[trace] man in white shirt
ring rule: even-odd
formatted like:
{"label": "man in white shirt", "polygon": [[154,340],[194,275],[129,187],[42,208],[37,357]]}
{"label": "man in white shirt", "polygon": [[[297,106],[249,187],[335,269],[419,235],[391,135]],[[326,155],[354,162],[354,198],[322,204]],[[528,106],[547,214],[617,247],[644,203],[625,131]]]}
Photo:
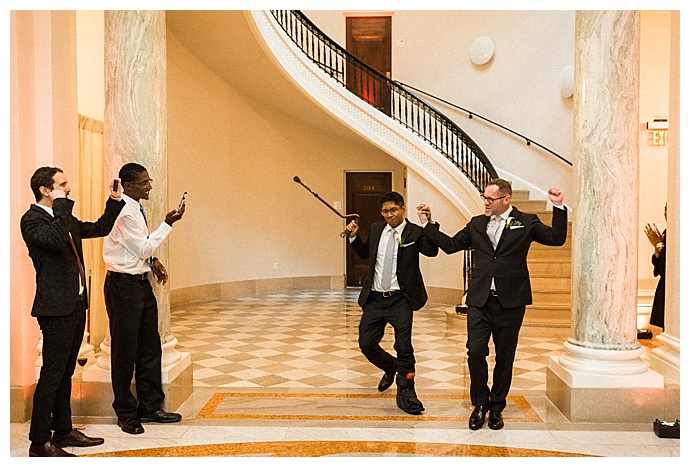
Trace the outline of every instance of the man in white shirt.
{"label": "man in white shirt", "polygon": [[[119,177],[124,191],[122,197],[126,204],[116,221],[111,233],[104,239],[103,256],[108,271],[104,289],[111,336],[111,374],[114,397],[113,407],[118,419],[118,424],[124,432],[131,434],[144,433],[143,422],[171,423],[181,421],[181,416],[175,413],[165,412],[162,408],[164,397],[161,379],[161,345],[158,330],[158,305],[149,280],[149,272],[153,272],[158,283],[166,284],[168,276],[164,266],[153,254],[171,232],[173,224],[184,216],[185,206],[167,213],[165,219],[156,230],[149,234],[145,212],[139,200],[148,198],[153,184],[145,167],[135,163],[127,163],[120,169]],[[131,393],[130,386],[134,376],[136,383],[136,397]]]}

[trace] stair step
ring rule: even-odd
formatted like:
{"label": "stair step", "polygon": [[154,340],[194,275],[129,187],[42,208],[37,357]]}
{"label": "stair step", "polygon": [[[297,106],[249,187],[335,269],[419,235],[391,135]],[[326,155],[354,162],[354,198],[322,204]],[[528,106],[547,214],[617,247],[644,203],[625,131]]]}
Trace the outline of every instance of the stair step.
{"label": "stair step", "polygon": [[571,271],[572,267],[570,258],[546,258],[536,259],[528,258],[528,267],[531,277],[571,277]]}
{"label": "stair step", "polygon": [[544,290],[571,290],[572,283],[572,279],[568,273],[568,276],[558,275],[537,275],[531,272],[530,273],[531,284],[533,290],[541,291]]}
{"label": "stair step", "polygon": [[517,200],[513,199],[511,204],[517,207],[520,211],[530,213],[537,211],[543,211],[546,209],[547,203],[545,200],[539,200],[519,199]]}
{"label": "stair step", "polygon": [[535,290],[533,287],[532,292],[533,303],[541,306],[552,305],[565,305],[570,306],[572,297],[570,289]]}
{"label": "stair step", "polygon": [[[570,328],[571,322],[570,307],[554,310],[550,313],[540,309],[534,309],[527,307],[523,323],[523,327],[522,334],[529,333],[528,328],[533,327],[542,327],[566,329]],[[466,331],[467,327],[466,320],[466,314],[456,313],[454,307],[446,310],[446,323],[449,328]],[[562,336],[567,337],[567,332]]]}
{"label": "stair step", "polygon": [[512,199],[515,200],[528,200],[530,195],[530,190],[521,189],[517,189],[512,191]]}
{"label": "stair step", "polygon": [[571,259],[572,253],[571,248],[557,247],[549,247],[535,248],[537,244],[533,244],[529,252],[528,256],[528,260],[551,259]]}
{"label": "stair step", "polygon": [[527,309],[525,311],[525,315],[529,314],[532,319],[549,319],[565,321],[570,321],[572,312],[570,303],[566,305],[561,303],[548,303],[538,304],[534,303],[530,305],[527,305]]}

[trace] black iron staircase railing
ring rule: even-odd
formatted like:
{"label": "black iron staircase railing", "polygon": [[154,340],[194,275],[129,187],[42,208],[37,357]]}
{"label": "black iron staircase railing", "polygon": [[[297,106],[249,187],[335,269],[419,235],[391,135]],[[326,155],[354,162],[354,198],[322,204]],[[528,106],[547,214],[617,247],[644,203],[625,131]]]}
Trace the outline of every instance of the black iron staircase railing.
{"label": "black iron staircase railing", "polygon": [[470,180],[481,194],[488,181],[498,176],[496,170],[479,146],[461,129],[447,117],[411,92],[353,56],[323,33],[302,12],[295,10],[271,10],[272,15],[295,44],[318,66],[326,73],[349,90],[420,137],[454,164]]}

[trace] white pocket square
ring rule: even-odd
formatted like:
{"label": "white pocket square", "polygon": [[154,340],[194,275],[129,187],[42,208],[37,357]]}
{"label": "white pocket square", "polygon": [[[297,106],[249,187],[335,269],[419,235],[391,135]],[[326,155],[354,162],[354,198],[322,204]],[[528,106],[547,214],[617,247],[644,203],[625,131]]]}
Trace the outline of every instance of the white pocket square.
{"label": "white pocket square", "polygon": [[520,229],[526,227],[523,225],[517,225],[513,226],[509,226],[510,231],[511,230],[516,229]]}
{"label": "white pocket square", "polygon": [[400,245],[400,248],[404,248],[412,245],[416,243],[414,240],[413,242],[412,242],[405,244]]}

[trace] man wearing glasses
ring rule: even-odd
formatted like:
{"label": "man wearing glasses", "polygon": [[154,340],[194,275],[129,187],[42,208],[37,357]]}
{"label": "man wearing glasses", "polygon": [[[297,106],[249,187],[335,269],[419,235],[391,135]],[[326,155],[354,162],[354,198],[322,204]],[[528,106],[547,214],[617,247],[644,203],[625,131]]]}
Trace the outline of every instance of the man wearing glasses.
{"label": "man wearing glasses", "polygon": [[[114,398],[113,407],[118,419],[117,423],[125,433],[138,434],[144,433],[143,422],[167,423],[180,421],[180,414],[165,412],[162,408],[164,397],[161,378],[161,344],[158,329],[158,306],[149,278],[149,272],[153,273],[158,283],[165,284],[168,278],[166,269],[153,253],[163,242],[172,230],[172,225],[183,217],[185,205],[166,214],[165,219],[158,228],[149,233],[145,212],[140,200],[148,200],[153,181],[144,167],[135,163],[127,163],[119,170],[119,177],[124,191],[121,198],[127,203],[120,213],[110,234],[103,241],[103,256],[107,269],[104,290],[111,340],[111,375]],[[130,390],[133,376],[136,382],[136,398]]]}
{"label": "man wearing glasses", "polygon": [[[413,312],[423,307],[428,298],[419,266],[419,253],[431,257],[438,255],[438,248],[424,235],[420,226],[410,223],[405,217],[406,210],[403,197],[398,192],[387,192],[380,200],[383,222],[376,222],[371,225],[366,242],[362,241],[357,234],[359,227],[354,220],[347,225],[349,232],[349,244],[362,259],[369,260],[368,274],[361,291],[358,301],[363,310],[359,326],[359,347],[366,358],[384,372],[377,389],[382,392],[389,388],[395,379],[397,386],[396,402],[399,408],[408,413],[415,415],[421,414],[424,409],[415,392],[414,382],[416,361],[412,344],[412,330]],[[380,344],[387,323],[394,328],[396,358],[382,348]]]}
{"label": "man wearing glasses", "polygon": [[[418,216],[428,238],[448,255],[469,248],[474,249],[474,262],[467,294],[467,352],[470,375],[470,398],[474,408],[469,420],[469,429],[476,430],[482,428],[488,411],[490,429],[498,430],[504,426],[502,415],[512,378],[512,369],[520,330],[526,306],[532,303],[531,287],[527,263],[528,251],[533,241],[550,246],[560,246],[565,243],[567,234],[567,211],[563,204],[563,194],[560,189],[550,188],[547,193],[553,206],[552,228],[543,224],[536,215],[523,213],[511,206],[512,188],[509,182],[501,179],[490,180],[482,196],[484,203],[484,214],[472,218],[464,228],[451,237],[439,231],[432,220],[430,207],[425,204],[417,205]],[[493,338],[496,356],[492,388],[488,388],[488,367],[486,358],[489,354],[489,338]]]}

